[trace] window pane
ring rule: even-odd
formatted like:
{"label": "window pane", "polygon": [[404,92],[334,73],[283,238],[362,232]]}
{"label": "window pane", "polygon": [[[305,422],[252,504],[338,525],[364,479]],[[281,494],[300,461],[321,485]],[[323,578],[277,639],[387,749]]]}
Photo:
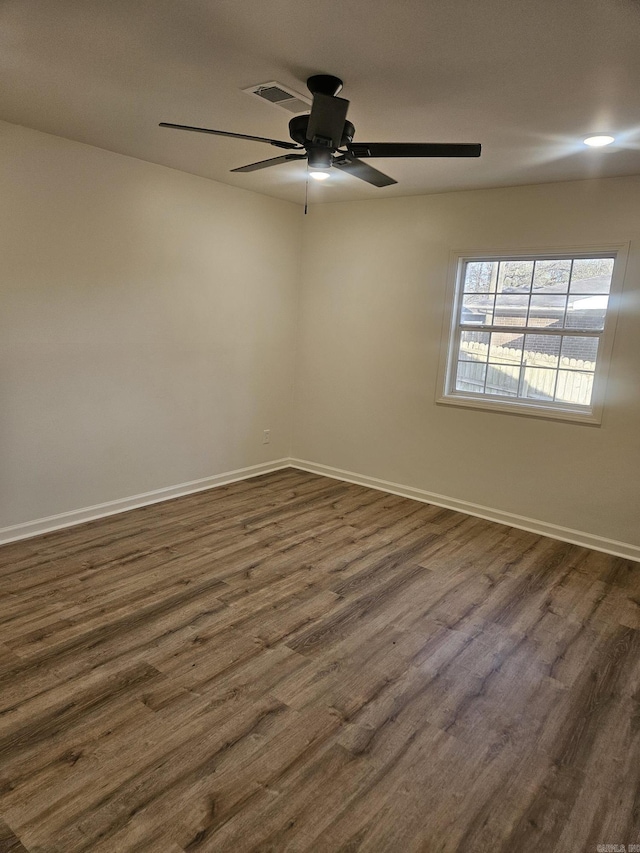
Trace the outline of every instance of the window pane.
{"label": "window pane", "polygon": [[486,364],[478,362],[468,361],[460,361],[457,368],[456,385],[456,390],[461,391],[473,392],[481,394],[484,393],[484,383],[486,372]]}
{"label": "window pane", "polygon": [[557,367],[560,350],[561,340],[559,336],[545,335],[527,334],[525,338],[524,349],[525,350],[524,359],[528,365],[536,367]]}
{"label": "window pane", "polygon": [[461,322],[468,324],[491,325],[493,317],[493,311],[495,296],[490,294],[489,295],[475,294],[464,294],[461,316]]}
{"label": "window pane", "polygon": [[557,370],[526,366],[524,370],[523,380],[520,395],[523,398],[540,400],[545,401],[552,401],[554,397]]}
{"label": "window pane", "polygon": [[534,294],[531,298],[531,302],[529,312],[528,325],[538,327],[561,327],[563,323],[566,301],[566,297],[561,295]]}
{"label": "window pane", "polygon": [[599,259],[574,259],[570,289],[571,293],[594,294],[609,294],[614,262],[612,258]]}
{"label": "window pane", "polygon": [[543,292],[566,293],[568,289],[571,270],[571,260],[567,259],[560,260],[540,260],[536,262],[533,283],[533,292]]}
{"label": "window pane", "polygon": [[525,292],[530,292],[533,273],[534,262],[523,260],[500,261],[497,288],[498,292],[510,293]]}
{"label": "window pane", "polygon": [[565,321],[565,327],[589,330],[603,330],[604,322],[608,301],[608,295],[576,296],[570,295]]}
{"label": "window pane", "polygon": [[517,397],[521,369],[519,364],[489,364],[487,372],[486,393],[502,396]]}
{"label": "window pane", "polygon": [[459,355],[459,360],[482,361],[486,362],[488,354],[490,334],[488,332],[462,331],[460,340]]}
{"label": "window pane", "polygon": [[558,378],[555,397],[556,401],[580,405],[588,406],[591,402],[594,372],[587,372],[560,370],[558,373]]}
{"label": "window pane", "polygon": [[464,286],[465,292],[476,293],[483,292],[496,291],[495,287],[498,269],[498,262],[488,261],[470,262],[466,263]]}
{"label": "window pane", "polygon": [[508,332],[506,333],[492,333],[489,351],[489,361],[493,363],[502,364],[520,364],[522,358],[523,340],[523,336],[518,333]]}
{"label": "window pane", "polygon": [[594,370],[597,355],[599,339],[593,337],[573,336],[563,336],[561,354],[563,367],[572,367],[576,369],[584,368],[588,370]]}
{"label": "window pane", "polygon": [[498,326],[502,325],[511,326],[524,326],[526,321],[529,298],[527,294],[518,295],[498,293],[496,297],[494,324]]}

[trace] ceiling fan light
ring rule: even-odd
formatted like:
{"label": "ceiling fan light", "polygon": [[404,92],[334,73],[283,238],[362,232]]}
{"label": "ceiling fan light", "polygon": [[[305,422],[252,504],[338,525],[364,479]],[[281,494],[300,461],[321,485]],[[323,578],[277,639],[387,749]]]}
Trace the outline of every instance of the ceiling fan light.
{"label": "ceiling fan light", "polygon": [[585,145],[592,147],[602,147],[610,144],[614,142],[615,138],[613,136],[609,135],[600,134],[587,137],[583,141]]}
{"label": "ceiling fan light", "polygon": [[324,181],[330,177],[329,173],[325,171],[315,170],[316,169],[308,171],[311,177],[318,181]]}

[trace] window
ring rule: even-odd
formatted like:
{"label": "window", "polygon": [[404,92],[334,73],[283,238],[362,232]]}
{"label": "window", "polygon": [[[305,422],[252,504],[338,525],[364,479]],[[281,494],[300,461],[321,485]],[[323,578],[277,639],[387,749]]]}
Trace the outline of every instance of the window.
{"label": "window", "polygon": [[585,252],[484,255],[454,255],[455,286],[451,302],[453,306],[444,379],[444,393],[439,402],[449,403],[590,422],[600,422],[607,363],[613,335],[615,295],[619,290],[620,256],[624,246]]}

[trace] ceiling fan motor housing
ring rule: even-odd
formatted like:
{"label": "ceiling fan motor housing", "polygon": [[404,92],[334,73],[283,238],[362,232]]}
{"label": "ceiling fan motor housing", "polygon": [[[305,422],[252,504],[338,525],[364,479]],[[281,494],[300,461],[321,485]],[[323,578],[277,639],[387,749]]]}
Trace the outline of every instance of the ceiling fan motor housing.
{"label": "ceiling fan motor housing", "polygon": [[[314,146],[307,138],[306,136],[310,115],[301,115],[291,119],[289,123],[289,133],[292,139],[309,150],[314,147],[322,148],[322,146]],[[350,121],[346,120],[344,126],[341,139],[338,147],[343,147],[352,142],[355,132],[355,127]]]}

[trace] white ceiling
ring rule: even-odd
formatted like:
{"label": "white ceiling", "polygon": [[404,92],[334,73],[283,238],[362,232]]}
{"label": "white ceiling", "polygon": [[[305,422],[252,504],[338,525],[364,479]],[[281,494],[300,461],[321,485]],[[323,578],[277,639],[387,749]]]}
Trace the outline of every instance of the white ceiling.
{"label": "white ceiling", "polygon": [[[157,128],[160,121],[196,125],[288,140],[288,113],[240,91],[250,85],[275,80],[306,94],[305,80],[312,73],[332,73],[346,81],[341,96],[351,100],[349,117],[356,127],[356,141],[482,142],[481,160],[368,160],[399,182],[381,190],[334,170],[329,182],[309,188],[313,201],[379,198],[455,190],[640,173],[640,1],[624,0],[314,0],[4,0],[0,6],[0,119],[300,203],[304,197],[304,166],[292,163],[253,173],[229,174],[232,168],[283,153],[269,145]],[[580,143],[583,135],[610,130],[619,141],[608,149],[588,150]]]}

